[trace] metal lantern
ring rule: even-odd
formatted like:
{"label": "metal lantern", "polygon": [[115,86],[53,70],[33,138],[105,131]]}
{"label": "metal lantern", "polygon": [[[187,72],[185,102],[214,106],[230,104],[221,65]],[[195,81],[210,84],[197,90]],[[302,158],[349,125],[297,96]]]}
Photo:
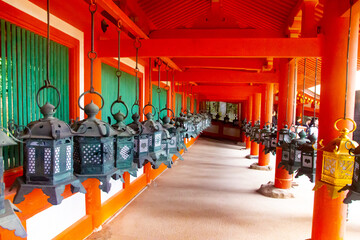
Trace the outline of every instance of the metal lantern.
{"label": "metal lantern", "polygon": [[[105,192],[109,192],[111,187],[109,182],[111,177],[115,179],[120,178],[119,170],[115,168],[114,143],[114,139],[117,133],[109,124],[96,118],[96,116],[103,106],[99,110],[99,107],[91,101],[91,103],[87,104],[84,109],[79,105],[85,112],[87,118],[81,121],[74,123],[73,128],[78,134],[74,138],[74,170],[77,176],[83,181],[89,178],[96,178],[103,184],[98,187]],[[87,91],[81,95],[79,99],[87,93]],[[102,98],[100,94],[98,95]]]}
{"label": "metal lantern", "polygon": [[245,132],[247,124],[247,120],[248,119],[244,118],[241,123],[241,128],[243,132]]}
{"label": "metal lantern", "polygon": [[250,136],[250,141],[257,142],[260,137],[260,122],[261,121],[257,120],[252,128],[252,130]]}
{"label": "metal lantern", "polygon": [[346,204],[348,204],[356,200],[360,200],[360,146],[358,146],[358,147],[354,149],[355,148],[350,149],[349,152],[350,154],[355,156],[353,175],[352,180],[352,185],[348,184],[339,191],[342,191],[349,190],[346,197],[343,202]]}
{"label": "metal lantern", "polygon": [[187,148],[184,141],[186,130],[184,125],[185,119],[184,117],[177,117],[175,123],[175,125],[177,133],[177,150],[180,151],[182,150],[187,151]]}
{"label": "metal lantern", "polygon": [[140,121],[140,117],[137,112],[132,115],[133,122],[127,125],[137,133],[134,137],[134,161],[137,165],[138,168],[140,168],[146,164],[148,161],[152,164],[154,164],[153,160],[152,159],[149,155],[149,134],[150,134],[147,129],[145,129]]}
{"label": "metal lantern", "polygon": [[168,155],[172,157],[174,155],[176,155],[180,160],[184,160],[180,153],[178,151],[178,147],[177,149],[178,144],[177,142],[179,138],[178,134],[179,135],[180,134],[176,127],[170,123],[170,119],[168,116],[164,116],[166,117],[163,117],[163,127],[169,132],[170,136],[170,140],[167,144]]}
{"label": "metal lantern", "polygon": [[260,131],[260,137],[256,140],[258,141],[256,141],[259,145],[260,143],[264,145],[265,139],[266,137],[270,137],[271,133],[270,128],[270,124],[268,123],[263,126],[263,127]]}
{"label": "metal lantern", "polygon": [[51,88],[55,90],[58,95],[58,103],[56,107],[49,103],[44,104],[40,109],[40,113],[45,117],[37,121],[30,122],[20,136],[24,143],[24,163],[23,168],[24,175],[17,178],[13,186],[17,188],[17,192],[14,198],[14,203],[17,204],[23,201],[25,195],[31,192],[35,189],[40,189],[49,197],[48,202],[54,205],[60,204],[63,199],[62,193],[65,189],[65,185],[71,184],[71,189],[73,193],[78,192],[86,193],[85,189],[77,178],[73,174],[73,133],[69,125],[53,116],[60,103],[60,94],[58,89],[46,82],[45,86],[41,87],[37,93],[37,104],[39,107],[40,96],[40,92],[47,88]]}
{"label": "metal lantern", "polygon": [[[143,122],[143,127],[148,131],[149,137],[149,154],[152,159],[153,159],[154,163],[152,164],[153,168],[157,169],[163,162],[169,167],[170,166],[171,168],[171,163],[164,159],[165,158],[167,158],[167,154],[165,150],[163,149],[162,144],[163,140],[164,142],[168,141],[169,136],[168,132],[163,129],[162,125],[158,122],[153,120],[153,115],[150,111],[145,115],[147,120]],[[151,106],[154,108],[152,104],[148,104],[144,106],[143,113],[147,106]]]}
{"label": "metal lantern", "polygon": [[252,130],[252,124],[250,120],[245,126],[245,135],[246,137],[250,137]]}
{"label": "metal lantern", "polygon": [[[130,173],[132,176],[137,177],[137,165],[133,162],[134,158],[134,135],[137,133],[133,129],[125,125],[124,121],[128,114],[128,110],[126,104],[119,99],[113,103],[111,109],[111,113],[114,118],[116,122],[112,127],[117,131],[117,135],[114,139],[115,149],[115,167],[121,171]],[[122,103],[125,107],[127,111],[126,115],[125,115],[119,111],[115,114],[113,114],[112,110],[115,103]]]}
{"label": "metal lantern", "polygon": [[195,129],[194,120],[194,118],[192,114],[187,110],[186,109],[185,120],[184,125],[187,130],[185,134],[185,137],[188,139],[192,138],[196,138],[197,136]]}
{"label": "metal lantern", "polygon": [[280,146],[285,142],[289,143],[292,140],[290,139],[289,138],[289,134],[290,130],[288,129],[288,125],[286,124],[284,124],[282,129],[279,130],[279,137],[277,145]]}
{"label": "metal lantern", "polygon": [[14,211],[19,212],[21,211],[9,201],[11,200],[5,200],[5,186],[3,176],[4,170],[3,147],[11,146],[17,143],[1,130],[0,131],[0,185],[1,189],[0,196],[0,227],[4,228],[11,231],[15,230],[15,235],[24,238],[27,236],[26,232],[20,220],[17,216]]}
{"label": "metal lantern", "polygon": [[281,163],[280,161],[279,165],[279,169],[281,166],[285,169],[291,174],[300,167],[301,163],[301,150],[298,148],[302,145],[310,141],[306,138],[306,133],[302,130],[299,134],[300,138],[295,138],[296,134],[290,131],[291,136],[290,137],[294,136],[290,143],[286,143],[286,142],[282,144],[282,151],[283,151]]}
{"label": "metal lantern", "polygon": [[[320,180],[316,182],[314,189],[316,190],[325,185],[327,186],[331,197],[336,199],[338,196],[338,191],[345,186],[352,183],[353,172],[354,166],[354,161],[355,157],[349,154],[348,148],[357,148],[358,144],[350,139],[347,135],[350,133],[355,131],[356,127],[356,123],[351,119],[348,118],[344,119],[339,119],[335,122],[334,127],[340,134],[340,136],[334,139],[325,146],[322,145],[322,141],[319,142],[319,145],[323,147],[317,151],[322,151],[322,165],[321,176]],[[336,124],[341,120],[350,120],[353,124],[353,129],[350,131],[346,128],[339,130]]]}
{"label": "metal lantern", "polygon": [[315,178],[316,162],[317,156],[317,152],[314,148],[313,145],[316,141],[317,139],[315,135],[310,135],[308,138],[309,142],[305,143],[298,148],[301,152],[301,167],[299,168],[297,173],[295,177],[297,178],[300,176],[304,175],[308,176],[311,182],[314,182]]}

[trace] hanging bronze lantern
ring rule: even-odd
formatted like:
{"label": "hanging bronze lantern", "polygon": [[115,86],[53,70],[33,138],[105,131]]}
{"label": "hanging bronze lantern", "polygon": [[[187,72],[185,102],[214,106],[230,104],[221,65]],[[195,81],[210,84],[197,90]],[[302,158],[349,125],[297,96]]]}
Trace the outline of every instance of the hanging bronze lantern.
{"label": "hanging bronze lantern", "polygon": [[[133,162],[134,158],[134,138],[133,136],[137,133],[132,129],[125,125],[124,121],[128,115],[129,111],[127,106],[124,101],[122,101],[120,94],[120,83],[122,73],[120,69],[120,55],[121,27],[121,23],[119,20],[118,25],[118,68],[116,72],[116,76],[118,81],[117,95],[117,99],[112,103],[110,110],[111,114],[117,122],[111,126],[117,131],[117,135],[114,139],[115,157],[115,167],[121,171],[121,179],[124,183],[123,174],[124,172],[128,172],[130,174],[135,177],[137,176],[137,165]],[[116,113],[113,112],[113,109],[116,104],[120,104],[124,106],[126,111],[126,116],[120,110]]]}
{"label": "hanging bronze lantern", "polygon": [[273,125],[270,130],[270,135],[266,136],[265,135],[264,146],[265,146],[263,151],[264,151],[265,154],[272,153],[274,155],[276,154],[277,140],[277,130],[276,125]]}
{"label": "hanging bronze lantern", "polygon": [[[97,56],[94,50],[94,15],[97,8],[96,4],[91,2],[89,8],[91,15],[91,50],[88,54],[91,65],[90,89],[79,96],[78,103],[79,107],[84,111],[88,118],[73,123],[72,128],[78,133],[74,138],[74,170],[77,177],[84,181],[89,178],[97,178],[102,184],[98,187],[105,192],[109,192],[111,187],[110,180],[111,176],[115,179],[121,178],[119,170],[115,168],[114,139],[117,133],[109,124],[96,118],[96,116],[103,107],[104,105],[104,100],[101,94],[95,91],[93,85],[93,63]],[[87,94],[99,95],[102,103],[100,108],[92,101],[83,108],[80,103],[80,99]]]}
{"label": "hanging bronze lantern", "polygon": [[291,134],[290,138],[293,138],[290,143],[284,142],[282,145],[282,159],[278,166],[278,168],[282,168],[281,167],[285,169],[291,174],[300,167],[301,163],[301,155],[302,157],[301,150],[298,148],[302,145],[309,142],[309,141],[306,137],[306,133],[302,130],[299,134],[300,138],[295,138],[296,135],[297,134],[291,131],[288,133]]}
{"label": "hanging bronze lantern", "polygon": [[291,135],[289,134],[290,132],[289,128],[288,130],[288,126],[285,122],[285,124],[283,124],[283,128],[279,130],[279,137],[277,145],[280,146],[285,142],[288,143],[290,143],[291,139]]}
{"label": "hanging bronze lantern", "polygon": [[182,118],[180,113],[180,116],[181,117],[177,117],[175,123],[175,125],[177,133],[177,150],[180,151],[182,150],[187,151],[187,148],[184,141],[185,137],[186,130],[185,125],[185,119],[183,116]]}
{"label": "hanging bronze lantern", "polygon": [[5,187],[3,175],[4,169],[3,148],[8,146],[17,145],[17,143],[11,138],[1,129],[0,132],[0,185],[1,189],[0,194],[0,227],[11,231],[15,230],[15,235],[24,238],[27,236],[26,232],[20,220],[14,212],[20,212],[20,210],[9,201],[11,200],[5,200]]}
{"label": "hanging bronze lantern", "polygon": [[245,126],[245,135],[246,137],[250,137],[252,130],[252,124],[250,120]]}
{"label": "hanging bronze lantern", "polygon": [[359,147],[349,149],[349,154],[355,156],[355,158],[353,170],[353,174],[351,186],[349,183],[338,192],[348,190],[347,196],[346,197],[343,202],[346,204],[352,203],[352,201],[355,201],[360,200],[360,147],[358,146]]}
{"label": "hanging bronze lantern", "polygon": [[257,120],[251,130],[250,139],[250,141],[256,142],[260,137],[260,122],[261,121]]}
{"label": "hanging bronze lantern", "polygon": [[[263,127],[260,132],[260,136],[257,142],[258,144],[262,143],[260,144],[266,145],[264,144],[265,142],[265,138],[270,139],[271,132],[270,129],[270,123],[266,123]],[[268,146],[270,146],[270,142],[269,140]]]}
{"label": "hanging bronze lantern", "polygon": [[310,135],[308,138],[309,142],[306,143],[300,146],[299,149],[301,152],[301,167],[299,168],[297,173],[295,177],[297,178],[300,176],[304,175],[308,176],[311,182],[315,181],[316,162],[317,156],[317,151],[314,149],[313,144],[315,144],[317,139],[315,135]]}
{"label": "hanging bronze lantern", "polygon": [[48,202],[54,205],[60,204],[63,199],[61,195],[65,189],[65,185],[71,184],[71,189],[74,193],[79,192],[86,193],[85,189],[77,178],[73,174],[73,133],[69,125],[53,116],[60,102],[60,94],[56,88],[47,82],[46,85],[40,88],[37,94],[37,103],[39,107],[40,91],[46,88],[51,88],[55,89],[58,95],[58,103],[56,107],[48,103],[42,106],[40,110],[44,117],[37,121],[30,122],[25,130],[19,137],[24,140],[24,176],[17,179],[13,186],[17,188],[17,192],[14,198],[14,203],[18,204],[24,200],[24,196],[37,188],[42,190],[49,197]]}
{"label": "hanging bronze lantern", "polygon": [[[284,138],[282,139],[286,139],[281,145],[282,155],[280,163],[278,164],[278,168],[284,167],[286,169],[288,168],[290,160],[290,149],[291,151],[290,145],[292,139],[296,137],[296,135],[294,132],[290,131],[288,131],[287,136],[285,135],[283,135]],[[279,135],[280,137],[280,134]]]}
{"label": "hanging bronze lantern", "polygon": [[[126,118],[128,114],[128,109],[125,103],[120,99],[119,99],[113,103],[111,107],[111,113],[114,118],[117,122],[112,126],[117,132],[115,140],[115,167],[122,172],[119,176],[123,176],[123,173],[126,172],[130,173],[132,176],[137,177],[137,165],[133,162],[134,158],[134,135],[137,133],[133,129],[128,126],[123,122]],[[119,111],[115,114],[112,111],[113,107],[116,103],[120,103],[124,105],[126,109],[126,115],[125,115]]]}
{"label": "hanging bronze lantern", "polygon": [[[154,115],[150,112],[149,112],[145,115],[147,120],[142,123],[145,130],[146,129],[147,130],[149,137],[149,154],[152,159],[153,159],[154,163],[153,165],[152,163],[153,168],[157,169],[163,162],[169,167],[170,166],[171,168],[171,162],[164,160],[167,159],[167,153],[163,150],[162,145],[162,141],[168,141],[169,137],[170,137],[168,133],[162,126],[159,121],[154,121],[153,117],[156,113]],[[145,105],[143,109],[143,113],[144,111],[147,106],[151,106],[156,111],[155,107],[151,104],[150,103],[146,105]],[[163,158],[160,157],[162,156]]]}
{"label": "hanging bronze lantern", "polygon": [[[141,121],[140,123],[140,118],[139,114],[135,113],[134,112],[132,116],[133,122],[127,125],[137,133],[134,137],[134,161],[137,165],[138,168],[140,168],[146,164],[148,162],[149,162],[154,165],[154,163],[152,159],[149,155],[149,134],[148,130],[143,128]],[[133,107],[135,106],[134,104]]]}
{"label": "hanging bronze lantern", "polygon": [[180,134],[176,127],[170,123],[170,119],[168,116],[164,116],[163,119],[163,127],[169,132],[170,136],[170,141],[168,142],[166,147],[168,151],[168,155],[172,157],[174,155],[176,155],[180,160],[184,160],[180,153],[178,151],[178,145],[177,141],[178,141],[179,137],[178,135]]}
{"label": "hanging bronze lantern", "polygon": [[[316,182],[314,189],[315,191],[324,185],[326,185],[332,198],[338,198],[338,191],[345,186],[352,183],[354,164],[355,157],[349,154],[348,148],[357,148],[358,144],[350,139],[347,135],[352,132],[356,131],[356,123],[352,119],[348,118],[339,118],[334,124],[334,128],[340,133],[339,137],[334,139],[325,146],[323,145],[321,140],[319,144],[322,148],[317,150],[323,152],[322,167],[321,176],[320,180]],[[353,123],[353,128],[350,132],[347,128],[345,128],[339,130],[336,124],[342,120],[348,120]]]}
{"label": "hanging bronze lantern", "polygon": [[[16,179],[13,187],[16,187],[17,192],[14,198],[14,203],[18,204],[24,200],[24,196],[37,188],[42,190],[49,197],[47,201],[54,205],[60,204],[63,199],[61,195],[65,189],[65,185],[71,184],[71,190],[73,193],[78,192],[86,192],[79,180],[73,174],[73,133],[68,124],[54,117],[54,115],[61,102],[61,96],[59,90],[51,84],[50,77],[50,64],[49,66],[50,54],[49,50],[50,42],[49,20],[50,18],[49,1],[47,1],[47,25],[48,29],[47,44],[47,78],[44,82],[44,86],[39,89],[36,95],[36,102],[44,118],[37,121],[30,122],[22,133],[19,138],[24,139],[24,155],[23,176]],[[51,89],[55,90],[58,100],[56,107],[47,102],[40,108],[40,92],[46,89]]]}

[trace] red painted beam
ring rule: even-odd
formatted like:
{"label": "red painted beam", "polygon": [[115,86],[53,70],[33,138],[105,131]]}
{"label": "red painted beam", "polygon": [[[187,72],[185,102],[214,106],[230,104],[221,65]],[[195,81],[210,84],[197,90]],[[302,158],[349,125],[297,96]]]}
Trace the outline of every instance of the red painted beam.
{"label": "red painted beam", "polygon": [[237,70],[244,69],[257,70],[261,70],[263,66],[267,63],[265,58],[261,59],[249,58],[196,58],[174,58],[173,61],[181,68],[205,68],[209,69],[213,68],[218,69],[239,69]]}
{"label": "red painted beam", "polygon": [[[111,0],[97,0],[96,3],[113,17],[118,21],[120,21],[123,27],[136,37],[138,37],[141,39],[149,39],[149,38],[130,18]],[[171,59],[166,56],[161,56],[163,61],[167,64],[172,68],[176,70],[180,70],[175,63],[173,63]],[[134,41],[132,40],[126,40],[129,45],[130,43],[129,48],[131,44],[131,49],[133,50],[134,54],[133,56],[128,56],[130,57],[134,57],[135,55]],[[112,47],[116,47],[112,49],[117,51],[118,45],[117,40],[115,40],[116,44]],[[102,45],[101,40],[99,43],[100,47]],[[117,57],[117,53],[113,56],[113,57]],[[159,55],[155,56],[152,57],[158,57]],[[121,53],[121,54],[123,58],[123,53]]]}
{"label": "red painted beam", "polygon": [[175,39],[188,38],[209,38],[207,39],[216,38],[278,38],[285,37],[283,31],[262,30],[254,29],[166,29],[162,30],[158,30],[151,32],[149,36],[152,39],[175,38]]}
{"label": "red painted beam", "polygon": [[199,95],[199,101],[215,101],[232,102],[236,102],[243,101],[247,100],[249,96],[241,96],[243,95],[235,96],[226,96],[208,95]]}
{"label": "red painted beam", "polygon": [[278,73],[267,72],[261,73],[248,72],[232,70],[225,70],[203,69],[192,69],[182,72],[175,72],[175,81],[184,82],[209,83],[215,83],[219,84],[224,83],[238,83],[236,84],[243,83],[277,83],[279,77]]}
{"label": "red painted beam", "polygon": [[[249,38],[227,39],[223,38],[215,39],[194,39],[152,39],[142,40],[142,45],[139,51],[139,57],[189,57],[218,57],[222,58],[231,57],[251,57],[263,58],[267,57],[282,58],[307,57],[317,57],[321,56],[321,38],[303,38],[299,39],[291,38]],[[117,40],[99,40],[99,57],[117,57]],[[122,57],[135,57],[135,52],[133,41],[123,40],[121,51]]]}
{"label": "red painted beam", "polygon": [[201,85],[203,86],[194,86],[192,89],[193,93],[203,95],[212,95],[228,97],[229,95],[230,97],[237,96],[247,96],[255,93],[259,93],[263,92],[264,88],[261,86],[245,86],[247,87],[241,86],[207,86]]}

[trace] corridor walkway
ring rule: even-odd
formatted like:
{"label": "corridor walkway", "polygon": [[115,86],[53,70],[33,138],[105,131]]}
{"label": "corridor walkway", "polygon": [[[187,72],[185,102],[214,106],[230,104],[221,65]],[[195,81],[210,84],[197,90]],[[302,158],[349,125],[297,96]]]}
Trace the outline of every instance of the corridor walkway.
{"label": "corridor walkway", "polygon": [[[91,235],[88,239],[95,240],[105,239],[116,240],[231,240],[302,240],[310,238],[313,198],[312,185],[305,177],[295,180],[300,186],[296,188],[296,199],[274,199],[265,197],[255,192],[261,185],[273,180],[275,171],[265,172],[254,170],[247,168],[255,161],[244,158],[249,152],[242,147],[229,142],[200,138],[184,156],[185,162],[177,161],[172,169],[167,170],[115,218],[111,222],[104,225],[102,230]],[[349,222],[347,228],[347,240],[360,240],[360,217],[357,213],[357,224]],[[273,158],[271,164],[275,165]]]}

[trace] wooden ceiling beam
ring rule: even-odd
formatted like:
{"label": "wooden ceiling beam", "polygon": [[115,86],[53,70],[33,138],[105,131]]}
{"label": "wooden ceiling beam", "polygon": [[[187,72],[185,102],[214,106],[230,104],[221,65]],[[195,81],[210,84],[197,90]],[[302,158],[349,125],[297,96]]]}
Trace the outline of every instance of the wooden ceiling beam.
{"label": "wooden ceiling beam", "polygon": [[[140,41],[142,45],[139,51],[139,56],[147,58],[150,57],[200,57],[227,58],[231,57],[264,58],[268,57],[281,58],[308,57],[317,57],[321,56],[321,38],[305,38],[301,39],[283,38],[249,38],[227,39],[193,39],[149,39]],[[117,57],[117,40],[99,40],[99,57]],[[133,41],[123,40],[121,47],[121,53],[123,57],[135,57],[135,50]]]}

